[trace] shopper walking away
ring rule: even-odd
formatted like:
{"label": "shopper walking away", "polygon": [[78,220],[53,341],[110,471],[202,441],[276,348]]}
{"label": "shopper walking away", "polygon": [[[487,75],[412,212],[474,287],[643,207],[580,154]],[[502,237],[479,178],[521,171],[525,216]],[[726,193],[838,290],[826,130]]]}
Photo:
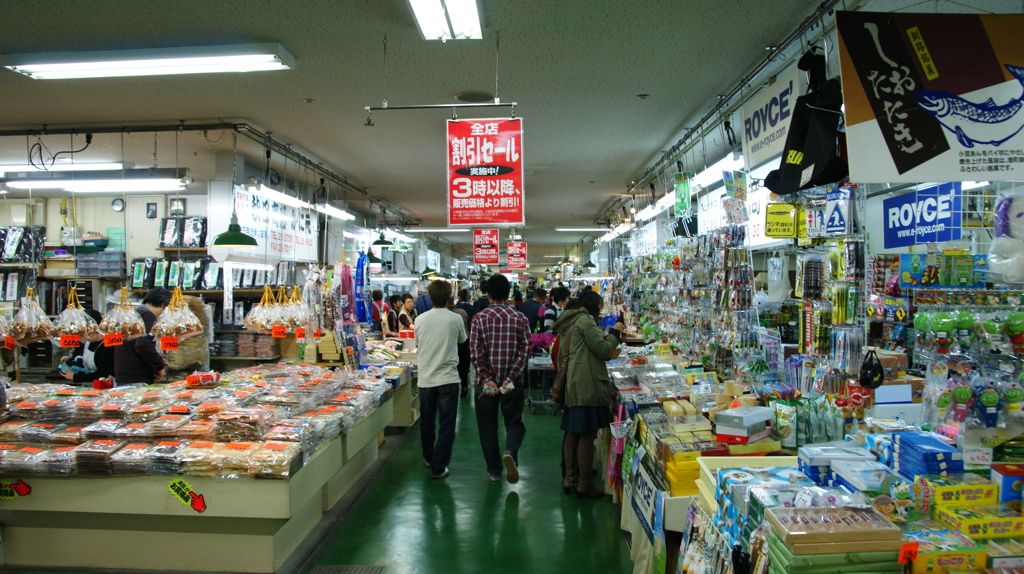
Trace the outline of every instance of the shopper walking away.
{"label": "shopper walking away", "polygon": [[586,291],[579,297],[579,308],[568,311],[554,324],[553,329],[560,339],[557,359],[568,352],[564,408],[561,427],[567,434],[563,443],[563,461],[565,468],[563,486],[567,495],[574,490],[579,498],[601,498],[604,494],[593,486],[594,441],[598,430],[608,426],[612,420],[610,409],[612,391],[606,363],[619,343],[620,334],[625,326],[620,322],[615,324],[607,337],[603,336],[598,324],[603,300],[594,291]]}
{"label": "shopper walking away", "polygon": [[[435,280],[428,287],[428,292],[433,308],[419,316],[415,324],[418,350],[418,380],[421,415],[420,426],[424,461],[429,466],[432,478],[439,479],[447,477],[454,443],[460,384],[458,369],[458,344],[466,342],[468,338],[463,318],[447,309],[451,296],[451,286],[447,281]],[[435,417],[438,423],[435,437]]]}
{"label": "shopper walking away", "polygon": [[482,295],[473,302],[474,307],[476,312],[480,312],[488,306],[489,302],[487,295],[487,279],[480,283],[480,290]]}
{"label": "shopper walking away", "polygon": [[477,311],[473,304],[469,300],[469,293],[468,289],[460,289],[458,293],[458,300],[456,307],[464,311],[467,315],[470,322]]}
{"label": "shopper walking away", "polygon": [[[60,371],[63,377],[70,381],[89,384],[98,379],[114,376],[114,347],[108,347],[101,341],[84,343],[73,349],[69,355],[63,359]],[[84,312],[98,324],[103,320],[100,313],[93,309],[85,309]]]}
{"label": "shopper walking away", "polygon": [[[487,280],[486,285],[489,306],[474,316],[470,336],[470,352],[472,364],[476,371],[476,413],[481,445],[489,477],[494,482],[500,481],[503,464],[508,482],[518,482],[518,452],[526,432],[522,418],[525,394],[524,379],[530,337],[527,319],[508,303],[510,288],[508,278],[496,273]],[[506,441],[504,453],[499,455],[498,432],[498,411],[504,419]]]}
{"label": "shopper walking away", "polygon": [[541,287],[533,291],[533,296],[518,306],[519,311],[522,312],[529,322],[530,332],[538,332],[538,328],[541,321],[540,313],[547,296],[547,291]]}
{"label": "shopper walking away", "polygon": [[154,337],[149,334],[154,324],[171,300],[171,292],[161,287],[149,290],[136,310],[143,319],[146,335],[126,342],[122,345],[115,347],[114,364],[115,381],[120,385],[136,383],[150,384],[160,382],[164,377],[167,363],[159,354]]}
{"label": "shopper walking away", "polygon": [[[468,338],[467,340],[458,344],[458,371],[460,382],[460,398],[464,398],[468,396],[469,382],[470,359]],[[461,317],[468,335],[470,328],[470,321],[469,316],[466,311],[457,307],[452,299],[450,298],[447,305],[447,309]]]}
{"label": "shopper walking away", "polygon": [[383,302],[383,292],[379,289],[374,289],[372,292],[372,326],[374,331],[384,333],[383,322],[386,317],[388,310],[388,305]]}
{"label": "shopper walking away", "polygon": [[513,301],[516,308],[518,308],[522,304],[523,300],[523,295],[518,284],[515,284],[513,292]]}
{"label": "shopper walking away", "polygon": [[400,330],[412,330],[417,316],[417,313],[414,308],[415,300],[411,294],[406,293],[402,295],[402,306],[399,311],[399,316]]}
{"label": "shopper walking away", "polygon": [[550,295],[551,301],[545,304],[544,310],[544,314],[540,328],[541,333],[547,332],[551,329],[555,322],[562,314],[570,297],[570,289],[563,287],[557,287],[552,289]]}
{"label": "shopper walking away", "polygon": [[425,292],[416,299],[414,305],[415,310],[417,315],[421,315],[431,309],[432,305],[429,293]]}
{"label": "shopper walking away", "polygon": [[399,319],[399,310],[402,304],[402,297],[399,295],[392,295],[389,300],[389,309],[386,314],[386,319],[383,324],[385,336],[397,337],[401,327],[401,323]]}

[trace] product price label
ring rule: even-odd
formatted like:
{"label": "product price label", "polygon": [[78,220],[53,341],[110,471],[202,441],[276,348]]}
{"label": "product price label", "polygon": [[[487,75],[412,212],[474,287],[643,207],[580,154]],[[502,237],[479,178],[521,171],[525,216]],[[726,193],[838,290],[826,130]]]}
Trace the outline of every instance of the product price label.
{"label": "product price label", "polygon": [[295,331],[295,335],[296,339],[304,339],[306,336],[306,329],[304,328],[296,328]]}
{"label": "product price label", "polygon": [[122,333],[118,332],[104,335],[103,341],[105,346],[109,347],[123,345],[123,337]]}
{"label": "product price label", "polygon": [[964,462],[968,464],[977,465],[991,465],[993,461],[993,449],[985,447],[966,447],[964,451]]}
{"label": "product price label", "polygon": [[916,562],[918,556],[919,546],[918,542],[904,543],[901,548],[898,560],[898,564],[903,564]]}
{"label": "product price label", "polygon": [[283,326],[273,326],[271,330],[271,336],[274,338],[285,338],[287,334],[287,327]]}
{"label": "product price label", "polygon": [[165,351],[171,351],[178,350],[179,346],[179,339],[176,337],[161,337],[160,340],[160,350]]}
{"label": "product price label", "polygon": [[61,335],[59,339],[59,346],[62,348],[76,348],[81,346],[81,340],[80,335],[74,334],[76,335]]}
{"label": "product price label", "polygon": [[315,328],[313,335],[314,339],[318,340],[322,338],[323,337],[323,333],[321,329],[317,328],[316,330]]}
{"label": "product price label", "polygon": [[14,350],[16,346],[16,340],[12,337],[4,337],[4,348],[7,350]]}

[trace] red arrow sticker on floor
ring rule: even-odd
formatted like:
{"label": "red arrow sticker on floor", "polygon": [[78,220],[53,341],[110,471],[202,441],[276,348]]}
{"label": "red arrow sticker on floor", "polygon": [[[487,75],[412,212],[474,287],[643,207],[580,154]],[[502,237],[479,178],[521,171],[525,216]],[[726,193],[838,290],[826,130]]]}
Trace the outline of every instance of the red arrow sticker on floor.
{"label": "red arrow sticker on floor", "polygon": [[183,504],[190,507],[197,512],[201,513],[205,511],[207,506],[204,496],[195,492],[192,487],[184,479],[174,479],[169,484],[168,488],[172,495]]}
{"label": "red arrow sticker on floor", "polygon": [[28,496],[32,491],[31,487],[21,479],[14,481],[0,481],[0,500],[12,500],[21,497]]}

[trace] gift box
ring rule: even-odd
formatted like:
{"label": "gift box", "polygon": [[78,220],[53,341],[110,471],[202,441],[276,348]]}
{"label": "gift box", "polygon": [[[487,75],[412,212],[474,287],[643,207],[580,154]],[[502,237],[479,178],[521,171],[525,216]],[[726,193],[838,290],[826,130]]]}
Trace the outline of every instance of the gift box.
{"label": "gift box", "polygon": [[939,573],[953,571],[976,571],[984,568],[987,560],[987,554],[984,548],[963,533],[953,530],[923,530],[925,531],[904,532],[904,542],[918,542],[918,558],[913,564],[912,574]]}
{"label": "gift box", "polygon": [[972,539],[1007,538],[1019,538],[1024,535],[1024,517],[1019,513],[1002,506],[988,505],[990,506],[941,506],[936,509],[936,518],[939,522],[965,534]]}
{"label": "gift box", "polygon": [[920,510],[926,515],[933,515],[937,509],[946,506],[992,505],[998,503],[998,486],[990,480],[974,474],[956,474],[948,476],[922,475],[916,477],[914,485],[915,498],[918,502]]}
{"label": "gift box", "polygon": [[1002,505],[1011,504],[1019,512],[1021,508],[1022,492],[1022,480],[1024,480],[1024,464],[1000,463],[991,464],[990,479],[999,487],[998,503]]}

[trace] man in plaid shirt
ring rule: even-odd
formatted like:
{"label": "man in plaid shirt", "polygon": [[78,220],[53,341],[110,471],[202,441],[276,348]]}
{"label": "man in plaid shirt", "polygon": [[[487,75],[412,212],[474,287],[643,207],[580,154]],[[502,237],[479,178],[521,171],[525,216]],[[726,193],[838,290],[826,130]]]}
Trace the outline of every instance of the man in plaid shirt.
{"label": "man in plaid shirt", "polygon": [[[528,319],[508,303],[510,284],[505,275],[495,274],[486,281],[486,289],[489,305],[472,318],[470,338],[470,358],[476,372],[476,413],[481,445],[490,481],[500,482],[502,464],[505,469],[506,479],[511,483],[518,481],[518,452],[525,434],[525,427],[522,419],[525,396],[525,370],[527,366],[530,337]],[[503,415],[506,433],[505,452],[499,456],[498,429],[498,411]]]}

